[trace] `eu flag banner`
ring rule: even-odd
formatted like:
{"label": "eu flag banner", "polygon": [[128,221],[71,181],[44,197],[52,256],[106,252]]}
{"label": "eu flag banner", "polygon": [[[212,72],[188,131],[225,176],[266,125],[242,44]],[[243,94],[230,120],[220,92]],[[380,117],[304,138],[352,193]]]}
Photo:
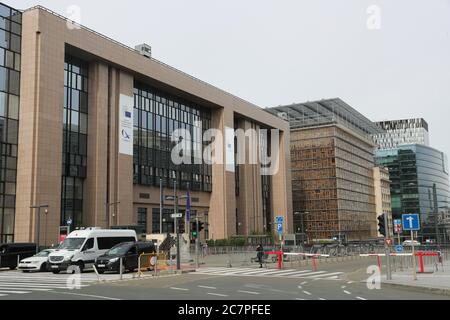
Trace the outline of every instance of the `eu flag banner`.
{"label": "eu flag banner", "polygon": [[190,220],[191,206],[190,195],[190,191],[188,187],[187,194],[186,211],[186,217],[188,225],[189,225]]}

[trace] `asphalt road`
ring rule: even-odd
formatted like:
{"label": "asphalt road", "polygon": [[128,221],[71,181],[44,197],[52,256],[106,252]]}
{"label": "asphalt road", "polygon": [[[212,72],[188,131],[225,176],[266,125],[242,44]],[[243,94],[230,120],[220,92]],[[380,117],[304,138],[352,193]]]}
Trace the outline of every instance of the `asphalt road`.
{"label": "asphalt road", "polygon": [[[83,274],[83,277],[91,277],[88,282],[82,281],[83,287],[71,290],[66,287],[66,275],[40,274],[29,274],[23,275],[17,272],[4,271],[0,272],[0,300],[15,300],[19,299],[48,300],[151,300],[392,300],[446,300],[450,297],[430,293],[414,292],[382,285],[380,289],[368,289],[364,279],[368,277],[366,270],[368,266],[372,264],[371,260],[342,263],[319,265],[319,271],[315,273],[307,268],[297,269],[289,271],[289,266],[280,274],[271,270],[259,270],[253,267],[239,268],[203,268],[200,272],[172,276],[101,283],[96,282],[93,274]],[[245,276],[241,273],[251,273]]]}

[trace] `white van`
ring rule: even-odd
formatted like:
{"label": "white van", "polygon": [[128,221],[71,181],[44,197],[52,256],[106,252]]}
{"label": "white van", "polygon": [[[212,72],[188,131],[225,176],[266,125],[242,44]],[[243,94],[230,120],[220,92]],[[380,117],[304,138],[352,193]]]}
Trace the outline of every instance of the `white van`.
{"label": "white van", "polygon": [[80,272],[93,266],[97,257],[101,256],[114,246],[123,242],[133,242],[137,241],[137,236],[135,230],[115,230],[96,228],[89,228],[81,230],[73,231],[69,235],[49,257],[50,268],[52,272],[56,274],[69,268],[69,266],[78,266]]}

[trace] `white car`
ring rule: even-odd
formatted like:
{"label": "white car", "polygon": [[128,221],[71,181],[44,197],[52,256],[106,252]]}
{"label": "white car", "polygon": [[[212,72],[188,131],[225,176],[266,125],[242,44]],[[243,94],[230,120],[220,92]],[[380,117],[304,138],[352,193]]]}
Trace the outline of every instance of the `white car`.
{"label": "white car", "polygon": [[56,250],[52,249],[47,249],[42,251],[31,257],[21,260],[18,266],[18,269],[23,271],[24,272],[34,271],[38,271],[42,272],[49,271],[49,255]]}
{"label": "white car", "polygon": [[412,240],[407,240],[403,242],[403,246],[410,246],[414,245],[415,246],[419,246],[421,245],[420,242],[416,241],[417,240],[411,241]]}

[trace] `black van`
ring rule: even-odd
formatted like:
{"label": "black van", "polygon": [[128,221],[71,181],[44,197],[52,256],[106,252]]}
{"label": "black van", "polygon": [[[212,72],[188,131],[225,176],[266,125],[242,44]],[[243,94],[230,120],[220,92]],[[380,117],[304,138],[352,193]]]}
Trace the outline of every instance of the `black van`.
{"label": "black van", "polygon": [[9,268],[12,270],[16,269],[18,261],[32,256],[36,253],[36,244],[30,243],[11,243],[9,244],[0,244],[0,268]]}
{"label": "black van", "polygon": [[103,255],[96,259],[95,267],[100,275],[106,271],[120,272],[120,258],[122,258],[122,274],[126,271],[133,271],[138,268],[138,260],[140,255],[143,254],[155,253],[156,249],[153,242],[127,242],[116,245],[112,248]]}

